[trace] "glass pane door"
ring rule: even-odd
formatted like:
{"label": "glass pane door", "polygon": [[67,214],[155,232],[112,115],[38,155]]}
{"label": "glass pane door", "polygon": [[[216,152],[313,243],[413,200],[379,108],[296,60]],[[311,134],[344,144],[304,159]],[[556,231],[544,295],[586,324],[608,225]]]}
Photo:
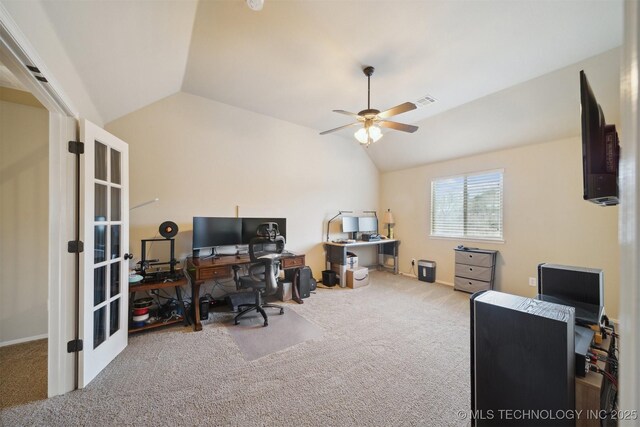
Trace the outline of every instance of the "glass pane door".
{"label": "glass pane door", "polygon": [[121,154],[118,150],[96,141],[94,155],[95,168],[94,185],[95,190],[94,209],[94,267],[93,348],[98,348],[107,338],[115,333],[120,329],[121,289],[121,245],[120,236],[122,212],[121,187]]}
{"label": "glass pane door", "polygon": [[126,347],[128,335],[127,325],[128,289],[128,262],[123,257],[129,246],[128,235],[128,144],[85,120],[80,120],[80,137],[85,143],[85,153],[81,160],[81,172],[83,186],[83,239],[85,243],[82,278],[80,309],[81,331],[84,347],[79,354],[79,386],[84,387]]}

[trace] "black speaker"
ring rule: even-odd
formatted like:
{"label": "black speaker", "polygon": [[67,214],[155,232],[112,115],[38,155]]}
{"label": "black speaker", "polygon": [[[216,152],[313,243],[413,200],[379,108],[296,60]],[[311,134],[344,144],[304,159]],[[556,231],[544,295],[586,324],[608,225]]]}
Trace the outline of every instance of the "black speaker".
{"label": "black speaker", "polygon": [[200,305],[200,320],[207,320],[208,318],[209,313],[210,301],[208,297],[204,296],[199,298],[201,299],[199,301]]}
{"label": "black speaker", "polygon": [[161,236],[168,239],[176,236],[178,232],[178,228],[177,224],[171,221],[166,221],[161,224],[159,228],[159,232]]}
{"label": "black speaker", "polygon": [[308,267],[303,267],[299,269],[299,294],[302,299],[310,297],[311,287],[311,269]]}
{"label": "black speaker", "polygon": [[574,337],[575,308],[493,291],[484,291],[473,294],[470,301],[471,315],[471,396],[472,426],[575,426],[575,419],[560,419],[554,415],[575,411],[575,370]]}

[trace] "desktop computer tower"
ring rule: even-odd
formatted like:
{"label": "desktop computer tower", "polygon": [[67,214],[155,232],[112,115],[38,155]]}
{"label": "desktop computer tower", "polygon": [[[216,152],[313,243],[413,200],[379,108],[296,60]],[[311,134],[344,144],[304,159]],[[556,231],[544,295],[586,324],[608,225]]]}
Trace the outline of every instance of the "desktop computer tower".
{"label": "desktop computer tower", "polygon": [[310,296],[312,285],[312,272],[310,268],[305,266],[300,268],[294,269],[285,270],[285,280],[290,282],[294,284],[296,283],[296,279],[295,275],[298,274],[297,281],[298,289],[300,298],[307,298]]}
{"label": "desktop computer tower", "polygon": [[494,291],[483,291],[471,295],[471,394],[472,426],[575,426],[575,419],[558,419],[557,414],[564,414],[575,409],[574,308]]}

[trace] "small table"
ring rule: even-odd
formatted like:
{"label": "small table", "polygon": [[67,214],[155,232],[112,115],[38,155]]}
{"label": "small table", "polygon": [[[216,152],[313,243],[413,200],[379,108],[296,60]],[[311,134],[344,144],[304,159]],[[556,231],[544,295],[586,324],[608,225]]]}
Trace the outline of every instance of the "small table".
{"label": "small table", "polygon": [[183,315],[182,318],[168,320],[149,324],[136,328],[129,328],[128,332],[133,333],[177,323],[184,322],[185,326],[189,325],[188,317],[182,297],[181,287],[188,284],[187,278],[183,277],[177,280],[164,282],[148,282],[129,285],[130,303],[130,309],[132,308],[136,292],[167,288],[171,287],[175,288],[176,296],[183,311]]}
{"label": "small table", "polygon": [[[605,385],[606,380],[601,374],[594,372],[588,372],[585,377],[580,377],[576,376],[575,381],[575,404],[576,410],[581,411],[582,417],[576,420],[576,427],[600,427],[600,420],[596,417],[587,417],[588,411],[593,411],[590,413],[595,413],[601,410],[601,404],[602,390]],[[610,336],[603,340],[599,347],[610,350],[611,342]],[[607,369],[606,362],[598,361],[597,364],[601,369]],[[601,354],[597,350],[596,353]]]}
{"label": "small table", "polygon": [[[192,295],[192,304],[194,316],[194,331],[198,331],[202,330],[202,325],[200,321],[200,313],[199,300],[200,286],[207,280],[228,278],[233,276],[232,266],[237,265],[246,265],[252,263],[248,254],[241,255],[230,255],[207,258],[199,258],[187,257],[186,269],[191,281]],[[280,257],[281,267],[284,270],[303,267],[305,264],[305,254],[300,255],[287,252]]]}
{"label": "small table", "polygon": [[400,240],[394,239],[382,239],[374,241],[357,241],[353,243],[346,243],[326,242],[324,245],[326,253],[326,261],[327,269],[332,269],[332,265],[338,265],[340,271],[336,273],[340,276],[340,287],[346,287],[346,281],[347,250],[360,247],[376,247],[378,256],[376,266],[379,268],[387,268],[384,264],[384,256],[387,255],[393,256],[394,261],[393,270],[394,274],[399,274],[398,251]]}

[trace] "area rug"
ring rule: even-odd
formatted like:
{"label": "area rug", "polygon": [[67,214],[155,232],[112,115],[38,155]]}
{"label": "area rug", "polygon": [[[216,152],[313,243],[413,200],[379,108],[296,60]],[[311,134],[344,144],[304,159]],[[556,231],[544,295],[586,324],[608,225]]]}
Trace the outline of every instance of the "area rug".
{"label": "area rug", "polygon": [[242,318],[237,326],[233,322],[229,323],[228,331],[242,352],[243,358],[247,361],[255,360],[270,354],[275,353],[309,340],[322,338],[323,333],[322,329],[310,322],[294,311],[286,308],[284,314],[280,315],[278,310],[266,308],[269,325],[263,328],[263,317],[257,313]]}

